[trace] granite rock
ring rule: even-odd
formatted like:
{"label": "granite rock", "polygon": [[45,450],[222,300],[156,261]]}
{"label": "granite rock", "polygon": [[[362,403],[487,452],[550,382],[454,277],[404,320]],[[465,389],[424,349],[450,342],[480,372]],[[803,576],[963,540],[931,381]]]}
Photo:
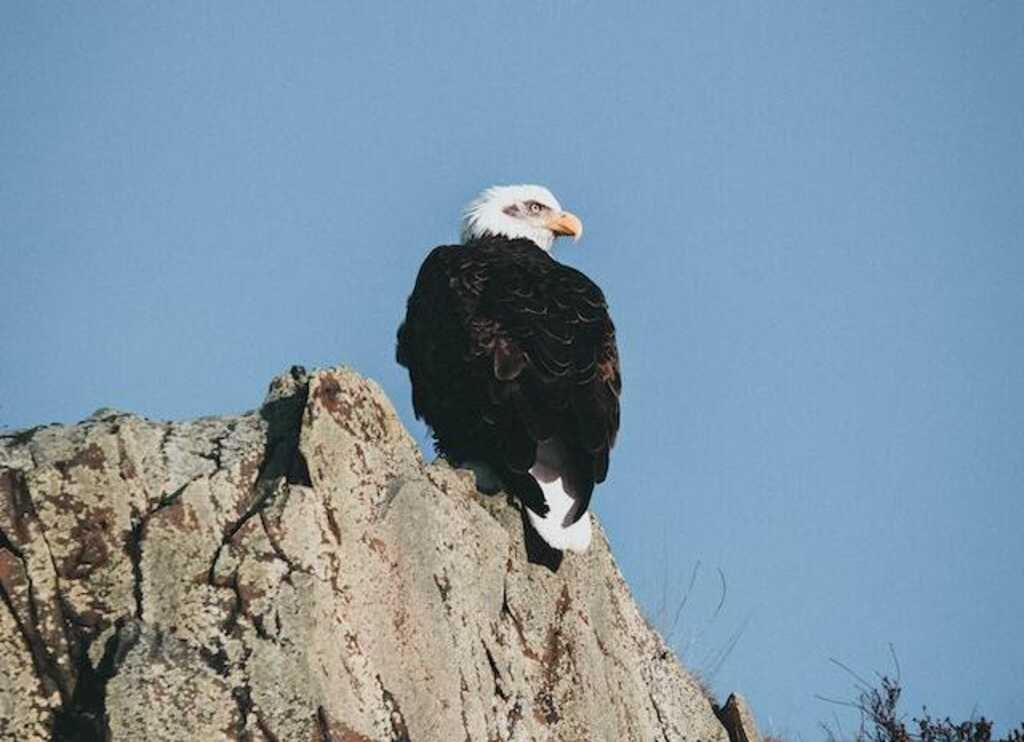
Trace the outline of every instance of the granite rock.
{"label": "granite rock", "polygon": [[594,544],[587,554],[559,556],[525,535],[523,514],[511,498],[478,494],[471,473],[424,461],[379,386],[344,367],[308,372],[298,367],[274,379],[260,411],[167,424],[104,408],[78,425],[44,427],[0,435],[0,738],[112,740],[637,740],[727,740],[711,703],[638,610],[596,522]]}

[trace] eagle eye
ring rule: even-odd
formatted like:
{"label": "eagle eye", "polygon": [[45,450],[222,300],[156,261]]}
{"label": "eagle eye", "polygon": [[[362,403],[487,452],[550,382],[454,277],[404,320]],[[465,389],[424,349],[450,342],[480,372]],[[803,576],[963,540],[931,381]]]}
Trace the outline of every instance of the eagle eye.
{"label": "eagle eye", "polygon": [[542,212],[544,208],[544,206],[538,202],[531,200],[526,203],[527,208],[530,214],[538,214]]}

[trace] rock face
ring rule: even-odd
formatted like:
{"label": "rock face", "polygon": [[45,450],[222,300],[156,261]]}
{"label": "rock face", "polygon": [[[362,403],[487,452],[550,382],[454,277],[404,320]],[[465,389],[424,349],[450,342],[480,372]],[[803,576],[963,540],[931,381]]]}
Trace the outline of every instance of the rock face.
{"label": "rock face", "polygon": [[762,738],[759,734],[753,714],[745,697],[737,693],[733,693],[729,696],[724,707],[714,709],[726,730],[732,742],[762,742]]}
{"label": "rock face", "polygon": [[308,373],[297,368],[275,380],[260,411],[240,416],[164,424],[105,409],[76,426],[49,426],[0,437],[0,738],[106,740],[584,740],[726,740],[710,703],[639,613],[598,529],[590,552],[555,563],[524,539],[523,516],[513,500],[477,494],[471,474],[424,462],[378,386],[343,368]]}

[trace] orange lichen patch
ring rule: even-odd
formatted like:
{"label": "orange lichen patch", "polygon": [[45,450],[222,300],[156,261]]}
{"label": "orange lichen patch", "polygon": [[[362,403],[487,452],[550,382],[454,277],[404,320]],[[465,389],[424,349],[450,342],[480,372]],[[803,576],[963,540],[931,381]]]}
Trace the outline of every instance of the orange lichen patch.
{"label": "orange lichen patch", "polygon": [[561,622],[567,614],[572,604],[572,599],[569,590],[568,585],[563,584],[559,598],[556,604],[556,616],[558,621]]}
{"label": "orange lichen patch", "polygon": [[554,690],[560,676],[564,674],[559,666],[564,656],[572,654],[570,643],[564,639],[562,629],[564,620],[570,609],[572,601],[567,584],[563,586],[556,604],[554,622],[548,627],[544,652],[542,659],[543,673],[542,686],[535,698],[536,706],[533,713],[538,720],[548,724],[556,723],[561,719],[554,700]]}
{"label": "orange lichen patch", "polygon": [[255,484],[258,476],[262,459],[257,456],[243,458],[239,465],[237,482],[241,487],[244,492],[250,491]]}
{"label": "orange lichen patch", "polygon": [[266,597],[266,592],[246,583],[238,582],[236,588],[241,610],[245,615],[252,615],[252,604],[259,601]]}
{"label": "orange lichen patch", "polygon": [[351,415],[352,409],[347,400],[343,399],[341,385],[333,375],[326,374],[321,376],[313,394],[313,401],[328,411],[335,420],[341,424],[345,425]]}
{"label": "orange lichen patch", "polygon": [[76,520],[87,520],[91,517],[86,505],[78,495],[78,494],[62,487],[56,494],[51,494],[49,498],[55,510],[59,513],[75,515]]}
{"label": "orange lichen patch", "polygon": [[387,414],[379,402],[363,386],[355,390],[342,387],[336,376],[330,373],[325,373],[320,376],[312,394],[312,405],[321,407],[327,411],[335,421],[353,435],[365,441],[376,442],[383,440],[386,436],[387,426]]}
{"label": "orange lichen patch", "polygon": [[161,511],[162,516],[166,522],[181,531],[189,532],[200,526],[194,510],[189,503],[179,500],[173,503]]}
{"label": "orange lichen patch", "polygon": [[506,600],[502,610],[510,617],[519,640],[523,655],[534,661],[540,661],[540,657],[536,653],[530,646],[527,640],[522,623],[518,616],[514,613]]}
{"label": "orange lichen patch", "polygon": [[27,543],[30,537],[27,531],[27,521],[37,516],[22,471],[0,467],[0,494],[6,502],[9,514],[12,518],[16,537],[20,543]]}
{"label": "orange lichen patch", "polygon": [[560,718],[554,705],[554,702],[549,692],[542,690],[534,697],[535,704],[533,708],[533,716],[539,723],[550,725],[558,722]]}
{"label": "orange lichen patch", "polygon": [[[368,463],[367,458],[362,446],[358,442],[354,442],[354,449],[360,464],[359,472],[365,474],[371,472],[371,468]],[[364,478],[363,483],[366,484],[370,484]]]}
{"label": "orange lichen patch", "polygon": [[321,739],[336,739],[340,742],[373,742],[373,739],[359,733],[342,723],[330,724],[329,731],[330,737],[321,737]]}
{"label": "orange lichen patch", "polygon": [[373,536],[369,536],[365,531],[361,540],[374,552],[383,557],[386,555],[386,544],[380,539]]}
{"label": "orange lichen patch", "polygon": [[345,632],[344,637],[346,647],[350,653],[357,654],[355,653],[361,654],[362,650],[357,637],[353,632]]}
{"label": "orange lichen patch", "polygon": [[401,631],[405,623],[408,619],[408,613],[404,605],[399,604],[396,609],[392,622],[396,631]]}
{"label": "orange lichen patch", "polygon": [[384,709],[389,712],[391,727],[392,739],[399,740],[409,740],[410,737],[404,715],[395,697],[384,685],[379,673],[376,678],[381,691]]}
{"label": "orange lichen patch", "polygon": [[0,585],[9,594],[13,592],[16,586],[24,584],[25,576],[21,562],[14,554],[5,549],[0,549]]}
{"label": "orange lichen patch", "polygon": [[117,439],[119,462],[119,470],[121,478],[126,481],[137,478],[137,471],[133,461],[128,455],[124,441],[119,435]]}
{"label": "orange lichen patch", "polygon": [[231,537],[230,543],[237,547],[247,542],[251,542],[263,528],[258,516],[248,517],[246,521],[240,525]]}
{"label": "orange lichen patch", "polygon": [[0,495],[6,500],[10,500],[13,496],[15,484],[15,479],[18,473],[15,469],[4,467],[0,467]]}
{"label": "orange lichen patch", "polygon": [[68,461],[69,467],[82,467],[90,469],[94,471],[102,471],[106,464],[106,457],[102,449],[94,443],[91,443],[76,453],[74,457]]}
{"label": "orange lichen patch", "polygon": [[82,579],[108,563],[111,549],[109,542],[111,538],[107,520],[81,523],[72,528],[69,541],[78,542],[74,553],[62,560],[59,566],[58,575],[65,579]]}
{"label": "orange lichen patch", "polygon": [[387,416],[381,404],[375,399],[371,398],[370,400],[374,413],[375,418],[379,429],[382,434],[386,429],[386,422]]}
{"label": "orange lichen patch", "polygon": [[335,542],[340,545],[342,540],[340,528],[337,519],[333,506],[328,502],[324,502],[324,509],[328,527],[335,539]]}

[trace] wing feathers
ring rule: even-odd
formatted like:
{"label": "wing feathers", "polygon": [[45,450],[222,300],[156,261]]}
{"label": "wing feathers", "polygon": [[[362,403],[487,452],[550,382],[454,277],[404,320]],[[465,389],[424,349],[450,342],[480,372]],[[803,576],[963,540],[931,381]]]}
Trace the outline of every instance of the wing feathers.
{"label": "wing feathers", "polygon": [[498,471],[509,487],[535,512],[544,495],[528,472],[535,462],[538,443],[556,439],[568,450],[580,505],[572,514],[575,521],[584,513],[595,483],[606,479],[610,451],[618,431],[621,382],[614,330],[602,291],[582,273],[557,262],[529,241],[489,238],[465,245],[435,248],[420,271],[398,339],[397,359],[409,369],[415,409],[433,429],[439,450],[457,460],[473,458],[487,462]]}
{"label": "wing feathers", "polygon": [[523,353],[516,344],[503,337],[498,337],[495,342],[494,349],[494,376],[501,381],[509,381],[516,378],[527,364],[527,359]]}

